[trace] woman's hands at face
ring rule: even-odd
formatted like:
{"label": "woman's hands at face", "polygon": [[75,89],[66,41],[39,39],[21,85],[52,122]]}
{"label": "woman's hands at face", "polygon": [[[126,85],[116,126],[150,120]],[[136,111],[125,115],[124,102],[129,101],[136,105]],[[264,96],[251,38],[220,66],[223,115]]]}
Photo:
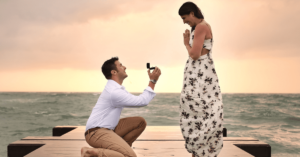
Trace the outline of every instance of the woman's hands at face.
{"label": "woman's hands at face", "polygon": [[184,41],[184,45],[189,45],[190,36],[190,32],[187,28],[185,31],[185,33],[183,33]]}

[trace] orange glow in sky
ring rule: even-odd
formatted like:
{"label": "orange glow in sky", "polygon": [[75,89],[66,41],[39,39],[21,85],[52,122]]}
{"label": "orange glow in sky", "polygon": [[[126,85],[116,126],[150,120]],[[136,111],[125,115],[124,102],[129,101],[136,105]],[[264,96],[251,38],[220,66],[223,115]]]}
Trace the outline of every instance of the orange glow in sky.
{"label": "orange glow in sky", "polygon": [[[0,19],[2,23],[0,27],[0,91],[41,92],[101,92],[106,84],[106,80],[102,74],[101,67],[104,61],[118,55],[121,61],[127,68],[128,77],[123,84],[129,92],[142,92],[148,84],[148,77],[145,63],[149,62],[161,68],[162,74],[155,88],[155,92],[179,93],[182,87],[183,71],[188,55],[183,43],[182,33],[191,27],[183,23],[178,13],[179,7],[186,1],[178,0],[169,0],[137,1],[133,0],[119,1],[95,1],[89,0],[83,1],[71,0],[58,2],[33,0],[25,6],[22,1],[0,1]],[[201,0],[194,1],[203,12],[206,21],[211,25],[214,37],[213,55],[220,84],[223,93],[300,93],[300,47],[298,43],[300,39],[300,7],[300,1],[294,0],[287,1],[275,0],[260,1],[256,0]]]}

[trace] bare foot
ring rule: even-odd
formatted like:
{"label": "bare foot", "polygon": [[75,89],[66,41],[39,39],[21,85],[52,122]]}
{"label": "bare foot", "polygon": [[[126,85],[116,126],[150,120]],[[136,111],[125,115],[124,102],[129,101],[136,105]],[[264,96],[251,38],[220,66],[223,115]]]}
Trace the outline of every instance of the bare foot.
{"label": "bare foot", "polygon": [[81,150],[81,157],[98,157],[98,152],[98,151],[100,151],[95,148],[93,148],[83,147]]}

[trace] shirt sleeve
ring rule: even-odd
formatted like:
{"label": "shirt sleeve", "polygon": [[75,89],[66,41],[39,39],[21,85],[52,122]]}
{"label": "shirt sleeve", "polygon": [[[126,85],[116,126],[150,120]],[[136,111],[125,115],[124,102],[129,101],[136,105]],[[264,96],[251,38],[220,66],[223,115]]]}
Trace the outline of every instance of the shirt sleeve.
{"label": "shirt sleeve", "polygon": [[151,87],[148,86],[144,91],[143,93],[138,96],[133,95],[131,94],[125,90],[120,88],[115,89],[111,94],[111,98],[112,106],[117,108],[124,107],[139,107],[148,105],[151,100],[153,99],[156,94],[154,92]]}

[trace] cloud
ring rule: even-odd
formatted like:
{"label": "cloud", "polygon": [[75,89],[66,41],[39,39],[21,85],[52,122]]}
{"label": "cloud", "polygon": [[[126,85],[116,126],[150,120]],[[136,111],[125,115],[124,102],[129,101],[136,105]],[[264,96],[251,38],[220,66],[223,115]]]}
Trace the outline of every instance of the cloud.
{"label": "cloud", "polygon": [[[89,54],[86,50],[89,45],[84,40],[91,21],[96,20],[104,22],[107,24],[123,16],[130,14],[135,14],[149,11],[155,6],[158,0],[151,1],[129,0],[116,0],[112,1],[104,0],[89,0],[81,1],[77,0],[55,1],[41,1],[37,0],[19,1],[14,0],[10,1],[1,1],[0,4],[0,69],[5,69],[44,68],[62,68],[66,67],[77,68],[82,68],[91,67],[78,64],[78,62],[89,62]],[[107,26],[103,25],[99,28],[105,32],[108,30]],[[108,37],[101,35],[100,39]],[[108,36],[113,36],[112,31]],[[87,52],[87,57],[82,54]],[[88,32],[91,34],[94,32]]]}
{"label": "cloud", "polygon": [[88,0],[83,1],[77,0],[70,0],[58,1],[60,0],[48,1],[30,0],[24,1],[11,0],[9,1],[1,1],[1,20],[11,21],[14,20],[19,21],[23,21],[46,24],[55,23],[65,23],[69,24],[71,22],[79,23],[83,22],[87,22],[91,19],[95,18],[99,19],[109,19],[117,16],[122,15],[129,13],[135,13],[148,11],[150,9],[159,1],[157,0],[152,1],[128,0]]}
{"label": "cloud", "polygon": [[[45,1],[35,0],[21,1],[12,0],[8,1],[0,1],[0,18],[1,22],[0,29],[0,71],[35,69],[60,69],[64,68],[83,69],[99,69],[104,61],[114,56],[119,56],[121,61],[131,69],[144,69],[147,62],[156,65],[169,67],[183,65],[188,56],[183,43],[182,34],[185,29],[190,29],[187,25],[183,25],[182,21],[178,15],[178,9],[185,1],[181,0],[175,1],[163,1],[153,0],[149,1],[131,0],[109,0],[91,0],[81,1],[77,0],[55,1]],[[250,0],[212,0],[196,2],[203,12],[206,20],[212,27],[215,40],[213,52],[215,58],[220,59],[228,58],[235,59],[293,57],[300,57],[298,41],[300,37],[300,26],[299,7],[300,1],[294,0],[285,1],[277,0],[268,0],[262,1]]]}
{"label": "cloud", "polygon": [[[222,12],[223,17],[222,22],[222,29],[217,30],[218,36],[222,40],[217,44],[221,46],[216,49],[219,51],[226,51],[225,55],[219,54],[221,58],[225,57],[226,58],[234,56],[238,58],[277,57],[300,57],[300,46],[297,41],[300,41],[300,18],[298,15],[300,14],[300,10],[298,6],[300,6],[300,1],[294,0],[283,1],[279,0],[267,0],[263,1],[242,1],[243,5],[236,6],[234,5],[229,5],[225,7],[228,12]],[[221,13],[219,12],[216,16],[220,17]],[[232,55],[227,56],[229,51]]]}

